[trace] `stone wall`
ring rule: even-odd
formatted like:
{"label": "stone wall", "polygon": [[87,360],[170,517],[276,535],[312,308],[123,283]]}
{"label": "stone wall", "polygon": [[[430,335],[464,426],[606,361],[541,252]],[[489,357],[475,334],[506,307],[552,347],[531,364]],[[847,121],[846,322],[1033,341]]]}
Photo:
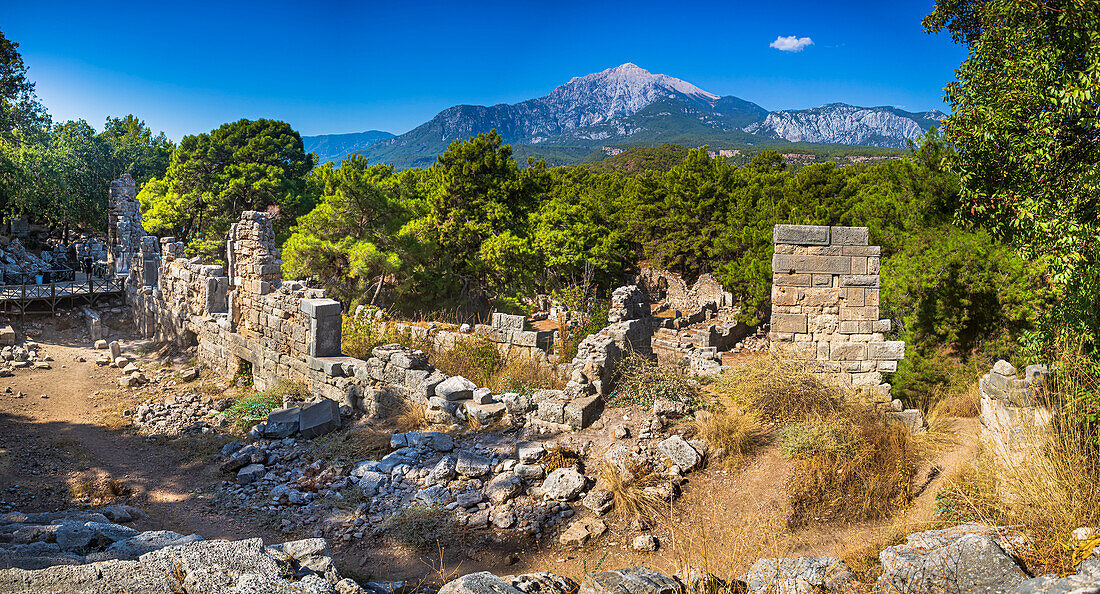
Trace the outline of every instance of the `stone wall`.
{"label": "stone wall", "polygon": [[705,307],[709,302],[718,307],[731,307],[735,305],[733,297],[712,274],[706,273],[699,276],[694,283],[690,286],[677,274],[664,270],[643,267],[635,277],[635,283],[643,292],[650,303],[657,303],[665,300],[674,308],[693,313]]}
{"label": "stone wall", "polygon": [[889,400],[889,384],[883,382],[883,374],[896,371],[898,361],[904,357],[905,342],[885,340],[884,334],[890,330],[890,320],[879,318],[879,281],[880,247],[869,245],[868,228],[862,227],[776,225],[774,229],[773,283],[770,335],[772,350],[795,359],[814,362],[839,385],[870,389],[884,400]]}
{"label": "stone wall", "polygon": [[145,234],[141,221],[140,204],[136,198],[137,192],[136,183],[129,174],[123,174],[120,178],[110,182],[108,208],[108,242],[110,246],[108,253],[108,262],[115,272],[123,274],[127,272],[132,256],[140,250],[141,241]]}
{"label": "stone wall", "polygon": [[996,363],[989,373],[985,374],[979,382],[981,437],[994,454],[1009,462],[1018,461],[1028,455],[1030,449],[1039,446],[1051,423],[1050,411],[1040,404],[1040,395],[1048,376],[1047,367],[1040,365],[1031,365],[1025,368],[1024,377],[1019,380],[1015,368],[1005,360]]}
{"label": "stone wall", "polygon": [[578,351],[571,364],[571,376],[564,393],[570,397],[595,396],[607,396],[612,392],[612,375],[618,362],[632,352],[647,356],[652,354],[652,337],[664,319],[649,317],[649,306],[644,292],[637,285],[630,285],[614,290],[608,317],[611,324],[602,330],[585,338],[578,346]]}

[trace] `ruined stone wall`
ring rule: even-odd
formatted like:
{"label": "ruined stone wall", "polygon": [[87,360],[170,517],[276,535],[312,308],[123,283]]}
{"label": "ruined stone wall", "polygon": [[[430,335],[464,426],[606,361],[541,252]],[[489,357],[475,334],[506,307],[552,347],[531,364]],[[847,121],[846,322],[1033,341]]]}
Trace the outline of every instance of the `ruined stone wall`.
{"label": "ruined stone wall", "polygon": [[732,296],[712,274],[704,273],[690,286],[677,274],[664,270],[652,268],[642,268],[635,278],[635,283],[643,292],[650,303],[656,303],[664,299],[674,308],[688,312],[696,312],[711,303],[718,307],[730,307],[734,305]]}
{"label": "ruined stone wall", "polygon": [[116,273],[127,273],[132,256],[140,251],[141,240],[146,235],[141,223],[140,204],[136,198],[137,192],[136,183],[129,174],[122,174],[120,178],[110,182],[108,208],[108,262]]}
{"label": "ruined stone wall", "polygon": [[773,283],[770,335],[772,350],[795,359],[814,362],[839,385],[869,388],[884,400],[888,400],[890,385],[883,382],[883,374],[897,371],[897,361],[904,357],[904,341],[886,341],[884,334],[890,330],[890,320],[879,318],[879,281],[880,247],[869,245],[868,229],[863,227],[776,225],[774,229]]}
{"label": "ruined stone wall", "polygon": [[566,395],[573,398],[595,395],[606,396],[611,393],[614,369],[619,362],[632,351],[645,356],[652,355],[652,341],[655,331],[665,320],[649,316],[649,306],[644,292],[635,284],[614,289],[608,318],[611,324],[602,330],[585,338],[578,346],[578,351],[571,364],[571,375],[565,391]]}
{"label": "ruined stone wall", "polygon": [[1041,365],[1031,365],[1025,368],[1023,380],[1017,377],[1016,369],[1006,361],[1001,360],[996,363],[989,373],[985,374],[979,382],[981,437],[993,453],[1007,462],[1018,462],[1025,459],[1033,448],[1040,447],[1050,427],[1051,417],[1049,410],[1041,405],[1038,397],[1047,380],[1048,369]]}

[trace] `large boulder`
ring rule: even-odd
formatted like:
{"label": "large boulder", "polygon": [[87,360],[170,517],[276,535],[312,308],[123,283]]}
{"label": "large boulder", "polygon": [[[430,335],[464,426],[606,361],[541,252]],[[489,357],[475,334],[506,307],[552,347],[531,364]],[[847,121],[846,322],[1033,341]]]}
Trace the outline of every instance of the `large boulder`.
{"label": "large boulder", "polygon": [[678,594],[680,590],[680,585],[675,579],[653,570],[645,567],[632,567],[618,570],[587,574],[582,580],[579,590],[579,594]]}
{"label": "large boulder", "polygon": [[548,498],[560,501],[567,501],[575,499],[582,493],[587,483],[586,478],[573,468],[559,468],[550,473],[546,478],[542,486],[543,492]]}
{"label": "large boulder", "polygon": [[875,592],[885,593],[898,591],[916,594],[971,592],[998,592],[1011,591],[1028,577],[1005,548],[1013,549],[1014,543],[1002,536],[1002,531],[988,526],[965,524],[947,529],[917,533],[909,536],[906,543],[886,548],[878,555],[884,571],[875,585]]}
{"label": "large boulder", "polygon": [[283,439],[291,436],[298,432],[300,425],[300,417],[302,409],[299,407],[290,407],[271,411],[268,415],[263,431],[263,437],[270,439]]}
{"label": "large boulder", "polygon": [[488,572],[479,572],[466,575],[447,583],[439,589],[438,594],[524,594],[504,580]]}
{"label": "large boulder", "polygon": [[681,470],[685,472],[692,470],[700,464],[702,459],[698,451],[693,448],[690,444],[678,435],[672,435],[657,444],[658,450],[663,454],[674,464],[680,467]]}
{"label": "large boulder", "polygon": [[752,592],[797,592],[806,591],[847,592],[852,589],[855,578],[845,563],[837,557],[827,557],[813,558],[799,558],[759,559],[741,579]]}
{"label": "large boulder", "polygon": [[450,401],[471,399],[474,391],[478,388],[473,382],[461,376],[453,376],[448,378],[435,387],[435,395]]}

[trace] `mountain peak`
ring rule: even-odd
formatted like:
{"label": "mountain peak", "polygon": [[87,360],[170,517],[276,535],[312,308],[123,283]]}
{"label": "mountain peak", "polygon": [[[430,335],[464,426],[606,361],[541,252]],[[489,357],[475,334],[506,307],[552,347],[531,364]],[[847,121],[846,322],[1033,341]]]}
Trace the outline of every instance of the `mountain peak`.
{"label": "mountain peak", "polygon": [[588,87],[592,90],[619,93],[625,90],[636,95],[648,93],[652,89],[663,90],[706,99],[711,101],[718,100],[720,96],[703,90],[692,84],[677,78],[662,74],[654,74],[630,61],[617,66],[595,73],[573,78],[567,83],[557,88],[555,92],[568,87]]}

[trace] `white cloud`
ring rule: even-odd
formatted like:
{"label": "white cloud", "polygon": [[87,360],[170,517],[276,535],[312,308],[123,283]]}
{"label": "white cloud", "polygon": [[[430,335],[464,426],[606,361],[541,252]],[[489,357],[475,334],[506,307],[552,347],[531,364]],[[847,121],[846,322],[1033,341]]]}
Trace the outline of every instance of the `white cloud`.
{"label": "white cloud", "polygon": [[812,45],[814,41],[809,37],[799,37],[793,36],[778,36],[776,40],[770,43],[770,47],[783,51],[792,52],[799,52],[807,46]]}

